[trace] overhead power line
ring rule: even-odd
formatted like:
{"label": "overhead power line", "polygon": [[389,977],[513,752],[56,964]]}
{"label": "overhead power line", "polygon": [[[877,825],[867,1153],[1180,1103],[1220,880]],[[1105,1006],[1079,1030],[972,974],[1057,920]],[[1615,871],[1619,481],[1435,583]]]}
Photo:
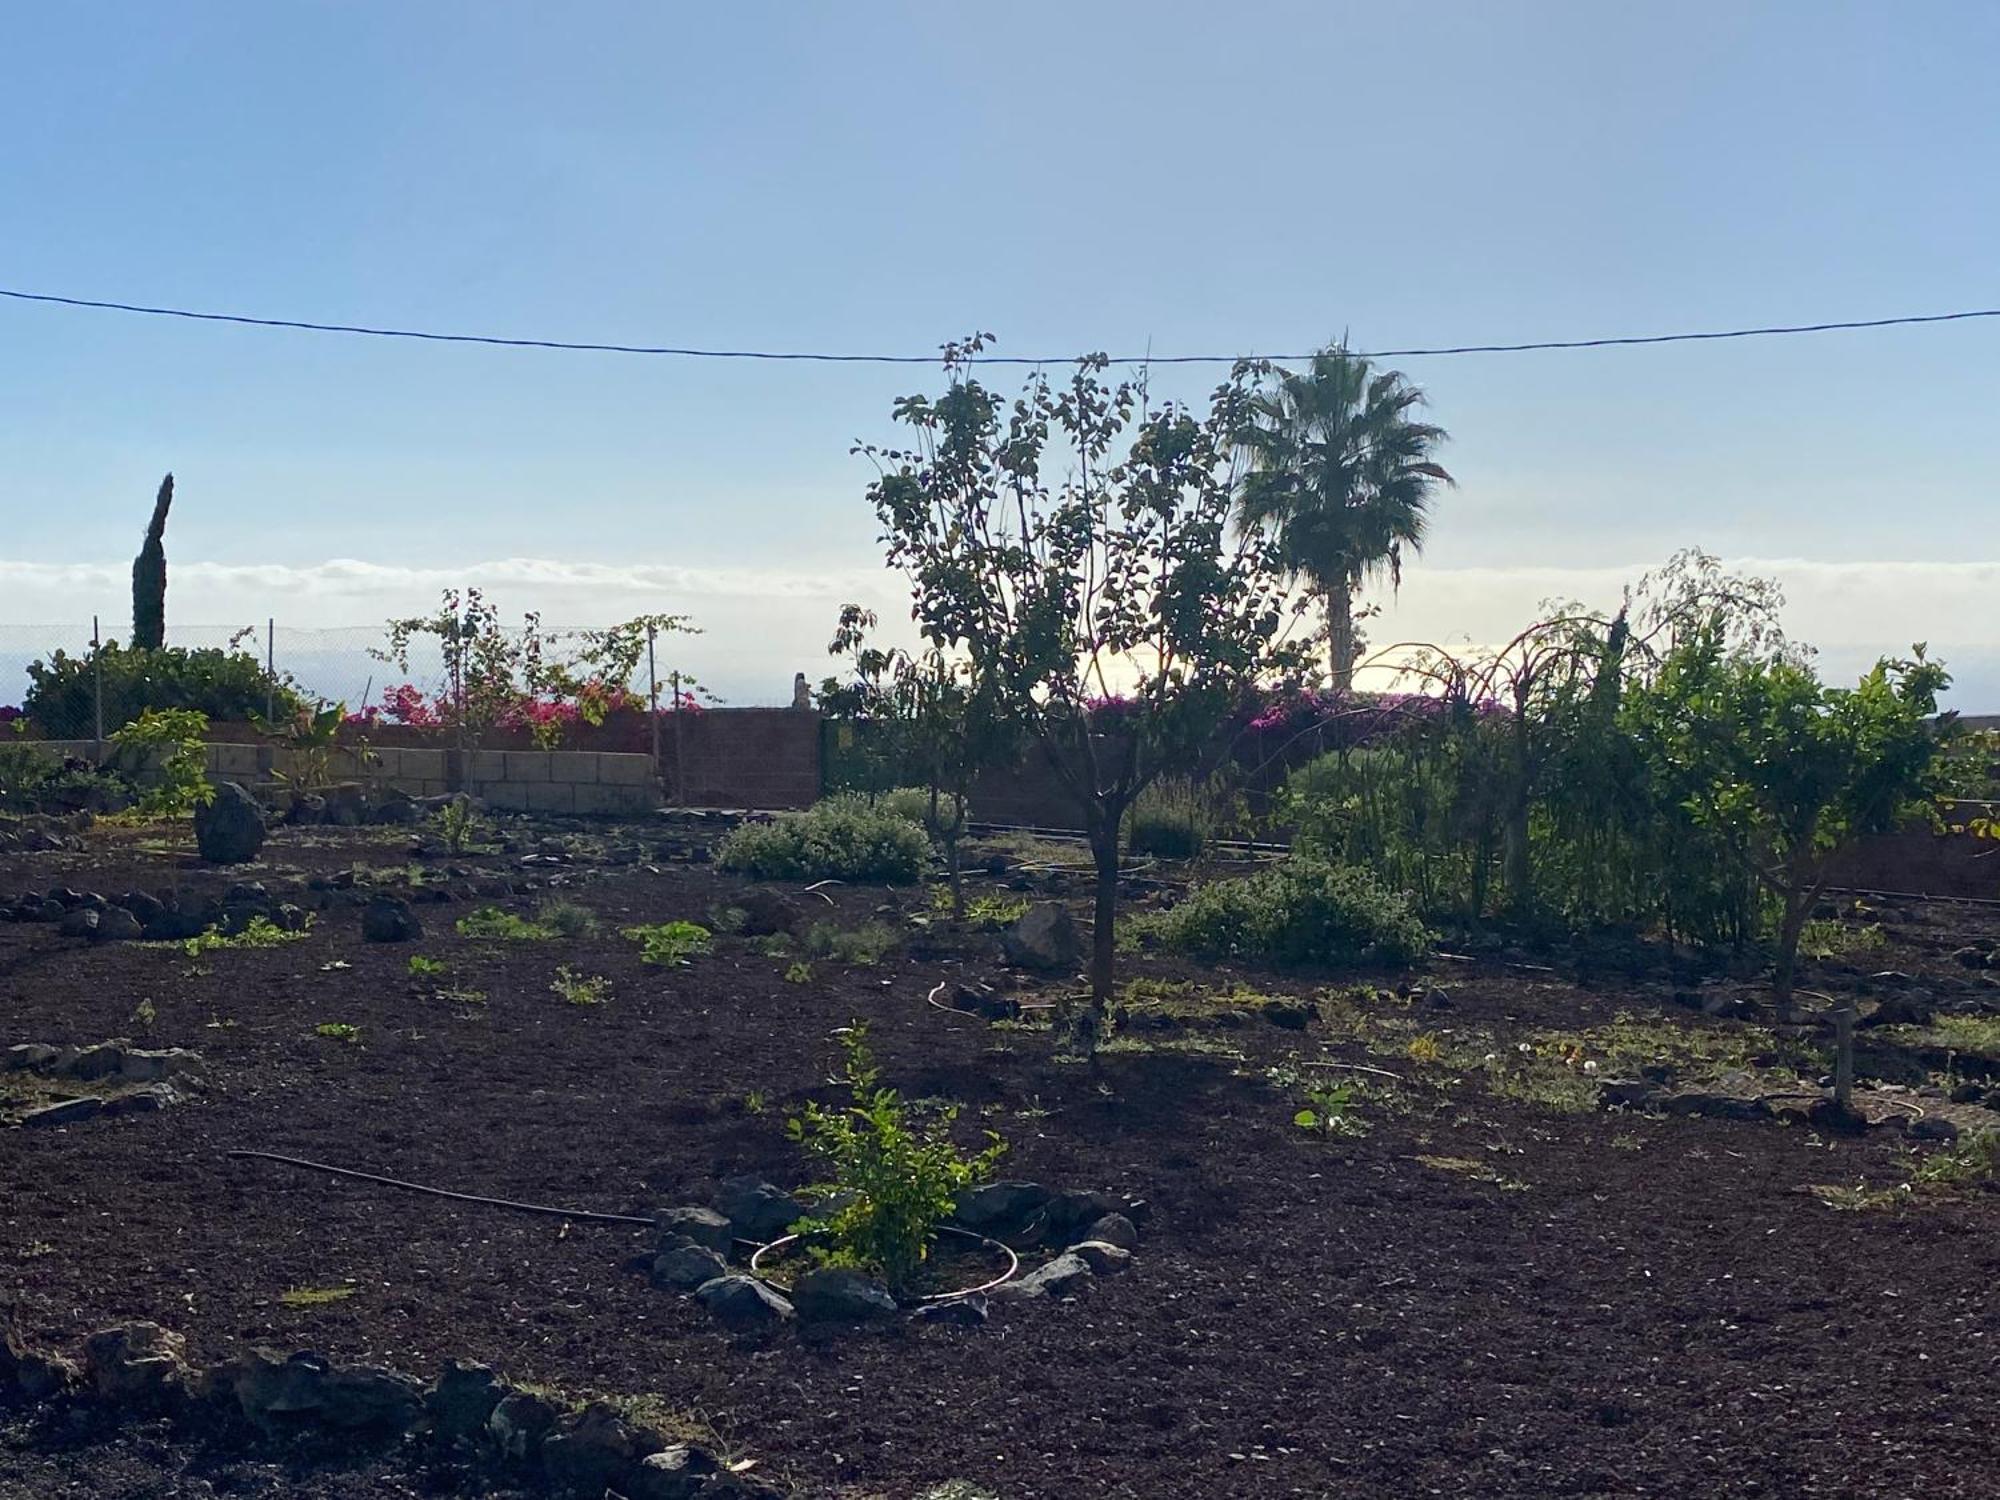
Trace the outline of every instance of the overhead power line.
{"label": "overhead power line", "polygon": [[[444,343],[700,359],[890,365],[937,364],[939,354],[912,355],[707,348],[494,336],[262,317],[81,298],[0,288],[0,296],[20,301],[225,324]],[[2000,307],[1932,314],[1656,334],[1356,351],[1369,358],[1408,358],[1672,344],[1947,323],[2000,317]],[[1166,365],[1233,364],[1240,354],[1118,356],[1112,363]],[[1050,357],[981,354],[970,363],[1024,366],[1061,365],[1074,361],[1076,354]],[[1309,360],[1311,354],[1277,354],[1257,356],[1279,362]]]}

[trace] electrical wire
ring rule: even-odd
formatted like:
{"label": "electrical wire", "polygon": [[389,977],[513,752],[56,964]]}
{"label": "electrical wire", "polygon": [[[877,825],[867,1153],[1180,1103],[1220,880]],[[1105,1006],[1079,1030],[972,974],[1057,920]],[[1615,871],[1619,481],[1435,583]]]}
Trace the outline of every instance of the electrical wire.
{"label": "electrical wire", "polygon": [[[931,365],[940,362],[937,354],[909,355],[691,347],[469,334],[221,313],[0,288],[0,296],[18,301],[232,325],[482,346],[717,360],[886,365]],[[2000,307],[1942,313],[1654,334],[1354,351],[1362,359],[1409,358],[1626,347],[1877,329],[2000,318]],[[1177,365],[1232,364],[1246,356],[1230,354],[1148,355],[1118,357],[1110,362],[1123,365]],[[1076,356],[1042,357],[980,354],[969,358],[967,363],[1022,366],[1067,365]],[[1279,363],[1309,361],[1310,353],[1254,356]]]}

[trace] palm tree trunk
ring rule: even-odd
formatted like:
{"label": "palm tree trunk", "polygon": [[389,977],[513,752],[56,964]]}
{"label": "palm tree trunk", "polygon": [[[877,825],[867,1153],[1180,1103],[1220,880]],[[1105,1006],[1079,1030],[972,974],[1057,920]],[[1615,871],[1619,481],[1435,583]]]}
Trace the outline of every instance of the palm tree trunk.
{"label": "palm tree trunk", "polygon": [[1331,686],[1335,692],[1343,695],[1351,691],[1354,672],[1354,629],[1352,592],[1343,586],[1327,590],[1326,604],[1329,632],[1329,661]]}

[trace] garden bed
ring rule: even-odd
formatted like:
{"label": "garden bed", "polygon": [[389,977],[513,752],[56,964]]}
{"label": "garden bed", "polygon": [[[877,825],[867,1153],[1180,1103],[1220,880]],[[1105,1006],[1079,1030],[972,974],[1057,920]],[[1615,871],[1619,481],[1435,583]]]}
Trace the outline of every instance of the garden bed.
{"label": "garden bed", "polygon": [[[746,884],[691,860],[701,842],[665,820],[585,833],[570,825],[506,824],[511,849],[415,859],[407,830],[281,829],[257,866],[217,875],[193,867],[180,836],[99,827],[76,849],[0,853],[0,892],[179,888],[211,896],[249,880],[315,914],[304,937],[260,948],[76,942],[48,922],[0,924],[0,1042],[197,1051],[202,1087],[173,1108],[0,1134],[0,1296],[21,1334],[54,1347],[138,1318],[175,1328],[204,1362],[262,1344],[419,1373],[476,1358],[519,1383],[697,1418],[721,1449],[800,1497],[915,1497],[956,1478],[996,1497],[1354,1495],[1985,1495],[2000,1457],[2000,1424],[1986,1408],[2000,1295],[2000,1195],[1971,1189],[1842,1213],[1811,1189],[1903,1184],[1913,1161],[1904,1125],[1838,1135],[1796,1121],[1598,1108],[1599,1081],[1664,1065],[1681,1088],[1740,1069],[1814,1086],[1816,1029],[1757,1009],[1754,983],[1668,965],[1647,948],[1545,952],[1494,945],[1404,973],[1302,976],[1134,956],[1126,1025],[1090,1063],[1067,1057],[1036,1018],[1068,985],[1001,971],[989,935],[950,933],[921,890],[789,888],[810,923],[896,928],[906,945],[866,964],[724,933],[683,965],[647,965],[622,927],[711,919]],[[854,1329],[791,1324],[741,1336],[647,1278],[650,1230],[513,1213],[227,1157],[247,1146],[495,1197],[643,1217],[746,1173],[796,1187],[809,1173],[783,1125],[808,1099],[832,1102],[833,1030],[859,1018],[906,1098],[960,1103],[965,1140],[990,1127],[1012,1145],[1002,1175],[1092,1188],[1150,1210],[1129,1270],[1041,1298],[996,1300],[984,1327],[898,1318]],[[0,1438],[0,1472],[115,1495],[175,1476],[237,1474],[240,1492],[314,1496],[414,1494],[420,1481],[380,1454],[345,1462],[256,1449],[219,1456],[195,1433],[57,1423],[17,1410]],[[1806,988],[1991,1017],[2000,986],[1954,954],[2000,935],[1991,907],[1878,903],[1875,936],[1810,968]],[[1952,1068],[1979,1026],[1892,1019],[1863,1033],[1869,1047],[1910,1059],[1919,1101],[1941,1064],[1977,1121],[1984,1067]],[[597,933],[521,941],[460,936],[456,920],[487,903],[531,921],[555,897],[595,913]],[[362,943],[362,898],[387,891],[409,899],[427,931],[416,943]],[[999,1026],[926,1000],[982,980],[1030,1006]],[[1035,874],[1033,895],[1083,898],[1058,872]],[[1361,1083],[1336,1107],[1323,1101],[1331,1081]]]}

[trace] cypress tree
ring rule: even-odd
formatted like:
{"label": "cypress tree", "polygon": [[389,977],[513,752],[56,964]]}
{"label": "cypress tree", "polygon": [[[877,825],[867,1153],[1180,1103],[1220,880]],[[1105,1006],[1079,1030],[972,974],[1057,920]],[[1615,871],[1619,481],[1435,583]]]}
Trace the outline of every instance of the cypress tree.
{"label": "cypress tree", "polygon": [[163,537],[174,490],[174,477],[168,472],[160,486],[142,548],[133,565],[133,628],[131,644],[135,648],[157,650],[164,647],[166,571]]}

